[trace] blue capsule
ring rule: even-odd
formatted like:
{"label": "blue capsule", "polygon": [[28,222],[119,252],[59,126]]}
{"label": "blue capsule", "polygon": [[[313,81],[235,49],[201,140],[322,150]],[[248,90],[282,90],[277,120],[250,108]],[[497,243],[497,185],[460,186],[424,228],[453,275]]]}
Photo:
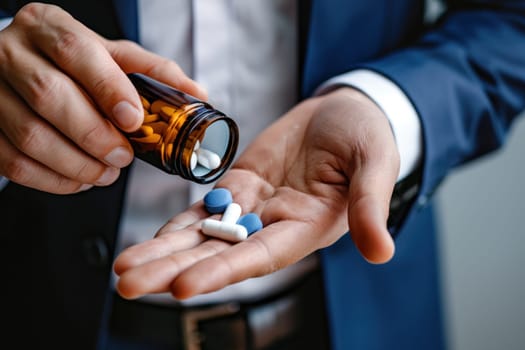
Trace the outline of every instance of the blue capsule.
{"label": "blue capsule", "polygon": [[237,224],[245,227],[249,235],[255,232],[260,230],[263,226],[262,222],[257,214],[253,213],[249,213],[242,216],[237,220]]}
{"label": "blue capsule", "polygon": [[204,197],[203,202],[204,200],[204,205],[207,211],[212,214],[215,214],[224,212],[227,206],[232,203],[232,196],[230,191],[224,188],[217,188],[208,192]]}

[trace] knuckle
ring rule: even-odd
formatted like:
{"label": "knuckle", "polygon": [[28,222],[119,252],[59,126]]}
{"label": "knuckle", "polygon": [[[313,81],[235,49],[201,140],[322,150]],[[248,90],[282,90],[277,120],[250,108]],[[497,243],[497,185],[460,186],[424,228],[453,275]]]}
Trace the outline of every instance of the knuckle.
{"label": "knuckle", "polygon": [[112,82],[118,81],[116,74],[108,71],[101,74],[97,77],[93,77],[94,80],[91,84],[91,90],[94,96],[102,103],[111,101],[112,99],[116,99],[116,95],[118,94],[117,90],[115,86]]}
{"label": "knuckle", "polygon": [[72,61],[77,57],[82,45],[83,40],[79,34],[75,32],[70,30],[64,29],[57,37],[53,44],[52,48],[53,56],[57,58],[61,63],[66,64]]}
{"label": "knuckle", "polygon": [[41,25],[44,21],[46,16],[50,14],[58,13],[60,8],[56,5],[40,3],[36,2],[32,2],[27,4],[20,8],[20,9],[13,18],[13,23],[24,26],[37,26]]}
{"label": "knuckle", "polygon": [[4,176],[14,182],[23,184],[28,182],[31,176],[30,166],[28,160],[22,157],[16,157],[8,160],[4,166],[4,171],[3,169]]}
{"label": "knuckle", "polygon": [[115,40],[114,43],[127,49],[134,50],[143,50],[142,47],[135,42],[131,41],[131,40],[122,39],[120,40]]}
{"label": "knuckle", "polygon": [[105,120],[102,122],[96,122],[81,135],[79,141],[79,145],[82,149],[87,150],[104,150],[104,147],[101,147],[101,140],[104,140],[108,138],[108,127],[109,121]]}
{"label": "knuckle", "polygon": [[26,26],[32,26],[39,22],[43,14],[44,9],[44,5],[40,3],[29,3],[22,7],[13,18],[13,23],[14,23]]}
{"label": "knuckle", "polygon": [[221,270],[225,271],[225,275],[230,276],[234,274],[236,269],[234,265],[232,265],[232,264],[229,259],[228,259],[223,255],[219,254],[212,257],[217,261],[216,265],[218,269],[223,269]]}
{"label": "knuckle", "polygon": [[249,243],[254,245],[256,250],[260,255],[261,260],[269,262],[265,266],[265,268],[261,272],[261,274],[269,274],[274,272],[280,269],[286,265],[283,261],[279,261],[276,257],[273,256],[271,249],[265,241],[260,238],[256,236],[252,236],[252,239],[244,242]]}
{"label": "knuckle", "polygon": [[13,45],[11,44],[7,34],[1,31],[0,36],[0,62],[3,62],[0,66],[3,75],[6,76],[9,71],[9,67],[12,67],[13,63],[18,59],[20,51],[18,45]]}
{"label": "knuckle", "polygon": [[18,149],[27,154],[31,154],[35,150],[42,149],[44,146],[44,141],[46,138],[46,133],[44,124],[33,122],[26,122],[28,123],[23,123],[18,131],[15,135],[14,143]]}
{"label": "knuckle", "polygon": [[[77,168],[76,171],[75,176],[72,178],[81,182],[87,182],[85,181],[88,177],[87,174],[89,174],[89,172],[90,168],[88,163],[86,162],[82,162],[79,166],[75,167]],[[94,179],[89,179],[92,180]]]}
{"label": "knuckle", "polygon": [[57,75],[50,74],[41,70],[34,70],[27,80],[27,90],[25,98],[29,105],[38,111],[43,111],[47,109],[47,106],[58,100],[60,95],[61,86],[59,78]]}
{"label": "knuckle", "polygon": [[146,75],[151,76],[162,76],[166,72],[176,72],[179,78],[183,76],[183,73],[180,67],[173,61],[163,57],[161,57],[153,62],[152,62],[150,67],[146,70]]}
{"label": "knuckle", "polygon": [[81,185],[82,184],[79,185],[78,183],[58,174],[57,173],[54,177],[54,185],[50,188],[52,188],[54,193],[61,194],[68,194],[76,192]]}
{"label": "knuckle", "polygon": [[68,62],[76,57],[83,42],[82,38],[82,34],[70,29],[66,25],[58,27],[54,24],[70,20],[72,17],[66,12],[59,7],[55,5],[39,3],[30,3],[21,8],[14,17],[12,22],[16,27],[20,27],[22,31],[30,36],[36,31],[39,31],[46,27],[50,26],[54,28],[53,34],[53,38],[50,43],[51,56],[62,62]]}
{"label": "knuckle", "polygon": [[91,183],[89,184],[95,183],[104,171],[104,167],[100,166],[98,170],[97,167],[93,167],[89,161],[84,161],[76,167],[75,175],[71,178],[81,183]]}
{"label": "knuckle", "polygon": [[114,60],[119,61],[126,57],[131,52],[141,52],[145,50],[142,47],[136,43],[129,40],[124,39],[114,40],[109,40],[102,38],[101,40],[110,53]]}

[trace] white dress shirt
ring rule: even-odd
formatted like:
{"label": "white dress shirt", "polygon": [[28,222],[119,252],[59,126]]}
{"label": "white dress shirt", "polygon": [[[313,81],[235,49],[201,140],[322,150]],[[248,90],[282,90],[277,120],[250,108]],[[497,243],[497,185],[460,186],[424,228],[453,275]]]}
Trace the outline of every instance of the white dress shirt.
{"label": "white dress shirt", "polygon": [[[295,1],[283,0],[254,0],[250,1],[214,0],[139,0],[140,43],[147,49],[176,61],[185,72],[207,89],[211,104],[235,120],[240,130],[239,154],[257,134],[292,107],[297,102],[297,10]],[[202,198],[213,186],[192,184],[175,176],[166,174],[137,160],[131,174],[122,227],[123,246],[151,238],[158,228],[175,214],[183,210],[191,203]],[[157,303],[174,303],[195,304],[234,300],[251,300],[282,290],[316,266],[317,262],[316,256],[312,255],[308,259],[266,276],[254,278],[228,286],[219,291],[198,296],[182,301],[177,301],[168,293],[148,295],[141,300]],[[157,197],[148,190],[148,184],[155,184]]]}
{"label": "white dress shirt", "polygon": [[[240,128],[240,151],[263,129],[293,106],[297,100],[297,10],[295,0],[253,0],[248,2],[231,0],[139,0],[140,42],[145,48],[177,62],[185,72],[207,89],[211,104],[235,120]],[[121,231],[121,247],[151,238],[158,228],[171,217],[201,197],[214,186],[197,185],[164,173],[140,161],[136,161],[131,175]],[[351,85],[359,89],[376,101],[389,117],[402,155],[400,178],[404,177],[414,167],[419,157],[416,145],[420,143],[420,134],[418,117],[407,98],[396,85],[376,73],[362,70],[348,73],[334,78],[322,85],[316,93],[322,93],[338,85]],[[269,275],[250,279],[227,287],[219,291],[191,298],[181,303],[194,304],[233,300],[246,300],[255,299],[280,290],[291,284],[317,264],[316,258],[314,254],[305,260]],[[144,296],[144,301],[165,303],[177,303],[169,293]]]}

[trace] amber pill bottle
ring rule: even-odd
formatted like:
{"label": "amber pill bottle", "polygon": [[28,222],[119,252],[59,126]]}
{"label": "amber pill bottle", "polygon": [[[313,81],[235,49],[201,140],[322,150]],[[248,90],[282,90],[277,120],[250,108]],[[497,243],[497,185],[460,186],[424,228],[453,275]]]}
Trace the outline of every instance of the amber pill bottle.
{"label": "amber pill bottle", "polygon": [[[134,150],[136,157],[170,174],[178,175],[185,179],[202,184],[210,183],[217,179],[226,171],[233,161],[238,147],[239,135],[238,127],[234,120],[214,108],[209,104],[174,88],[139,73],[131,73],[127,75],[140,95],[144,109],[144,121],[141,127],[135,132],[126,134]],[[220,158],[220,163],[211,168],[201,165],[196,161],[199,150],[209,151]]]}

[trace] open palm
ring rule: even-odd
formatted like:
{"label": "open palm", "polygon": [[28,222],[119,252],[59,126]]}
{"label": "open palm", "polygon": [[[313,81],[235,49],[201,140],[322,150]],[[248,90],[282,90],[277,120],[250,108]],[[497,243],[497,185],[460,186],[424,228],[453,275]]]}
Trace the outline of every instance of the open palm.
{"label": "open palm", "polygon": [[115,272],[120,276],[117,286],[119,293],[126,298],[136,298],[149,293],[171,292],[178,300],[214,291],[248,278],[265,275],[294,263],[315,251],[333,243],[349,231],[365,259],[374,263],[388,262],[394,252],[393,242],[386,228],[389,202],[399,169],[399,156],[388,121],[380,109],[365,96],[349,88],[342,88],[323,96],[310,99],[300,103],[257,137],[233,166],[215,186],[230,189],[235,203],[240,204],[244,213],[255,212],[260,216],[265,227],[243,241],[235,244],[205,236],[200,231],[200,221],[209,216],[200,200],[187,210],[171,219],[151,240],[128,248],[118,256],[114,266]]}

